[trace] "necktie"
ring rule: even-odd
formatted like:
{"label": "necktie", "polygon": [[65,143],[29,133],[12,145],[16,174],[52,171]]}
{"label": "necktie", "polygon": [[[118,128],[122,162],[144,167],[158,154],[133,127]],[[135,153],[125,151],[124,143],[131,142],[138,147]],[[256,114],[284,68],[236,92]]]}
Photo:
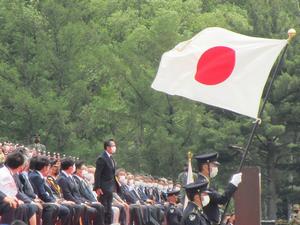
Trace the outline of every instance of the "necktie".
{"label": "necktie", "polygon": [[113,159],[111,155],[110,158],[113,168],[114,166],[115,168],[115,164]]}

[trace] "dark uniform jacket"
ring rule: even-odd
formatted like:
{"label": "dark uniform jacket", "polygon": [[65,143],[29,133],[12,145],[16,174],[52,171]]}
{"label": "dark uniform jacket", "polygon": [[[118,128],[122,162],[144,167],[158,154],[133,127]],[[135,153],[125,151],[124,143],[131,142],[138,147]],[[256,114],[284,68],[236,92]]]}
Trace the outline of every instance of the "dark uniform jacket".
{"label": "dark uniform jacket", "polygon": [[199,208],[196,204],[191,201],[189,201],[189,202],[183,213],[183,216],[181,221],[181,225],[211,225],[211,224],[207,217],[204,213],[201,208]]}
{"label": "dark uniform jacket", "polygon": [[167,208],[166,211],[166,215],[167,225],[180,225],[180,221],[181,221],[183,215],[183,211],[182,207],[178,207],[177,205],[170,203]]}
{"label": "dark uniform jacket", "polygon": [[[230,183],[229,183],[225,190],[223,194],[218,193],[217,191],[210,187],[207,189],[211,192],[209,193],[210,199],[210,201],[208,205],[204,207],[203,208],[204,213],[207,215],[208,219],[214,223],[219,223],[221,218],[218,205],[223,205],[227,203],[234,193],[236,191],[237,187]],[[201,174],[199,174],[197,183],[198,182],[201,180],[203,180],[207,181],[207,178]]]}

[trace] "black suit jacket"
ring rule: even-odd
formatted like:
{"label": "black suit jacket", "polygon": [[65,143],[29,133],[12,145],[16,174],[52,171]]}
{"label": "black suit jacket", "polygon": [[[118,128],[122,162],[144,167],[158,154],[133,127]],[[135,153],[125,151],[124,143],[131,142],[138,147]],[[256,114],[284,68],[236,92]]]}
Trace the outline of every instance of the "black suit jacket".
{"label": "black suit jacket", "polygon": [[[204,207],[203,208],[204,213],[205,213],[210,221],[217,223],[219,223],[220,218],[220,214],[218,205],[223,205],[227,203],[234,193],[237,188],[233,184],[229,183],[225,190],[223,194],[218,193],[217,191],[210,187],[208,188],[210,192],[209,194],[210,198],[210,201],[208,205]],[[199,174],[198,177],[198,181],[203,181],[203,180],[207,181],[207,179],[201,174]]]}
{"label": "black suit jacket", "polygon": [[13,177],[15,181],[16,185],[18,189],[18,193],[17,193],[16,197],[26,203],[31,203],[31,202],[34,198],[29,197],[25,192],[24,194],[24,188],[19,176],[19,174],[14,174]]}
{"label": "black suit jacket", "polygon": [[104,193],[108,192],[112,193],[116,188],[115,171],[115,162],[109,158],[108,154],[104,151],[98,158],[96,162],[95,181],[94,186],[94,190],[101,188]]}
{"label": "black suit jacket", "polygon": [[82,181],[78,176],[74,175],[73,176],[73,177],[78,187],[80,193],[82,197],[86,199],[86,201],[91,202],[97,202],[97,200],[93,194],[92,191],[85,181]]}
{"label": "black suit jacket", "polygon": [[47,202],[55,202],[56,199],[55,198],[50,188],[46,183],[45,179],[43,179],[37,171],[34,171],[29,174],[29,179],[32,185],[35,192],[42,201]]}
{"label": "black suit jacket", "polygon": [[29,174],[32,172],[28,172],[28,177],[23,173],[21,173],[19,174],[19,178],[22,184],[22,191],[28,196],[33,199],[35,199],[37,196],[29,179]]}
{"label": "black suit jacket", "polygon": [[66,176],[64,173],[60,173],[59,178],[58,176],[57,182],[61,189],[63,194],[64,199],[75,202],[77,204],[84,203],[85,201],[86,200],[82,198],[79,192],[77,185],[74,180],[74,179],[71,178]]}

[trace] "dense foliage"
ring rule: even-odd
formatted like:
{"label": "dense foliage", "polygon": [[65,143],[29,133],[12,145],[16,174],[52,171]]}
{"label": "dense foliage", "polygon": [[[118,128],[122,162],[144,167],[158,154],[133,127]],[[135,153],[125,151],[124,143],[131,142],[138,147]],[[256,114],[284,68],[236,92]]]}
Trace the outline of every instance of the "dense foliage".
{"label": "dense foliage", "polygon": [[[101,150],[103,140],[109,137],[114,137],[118,144],[117,160],[119,165],[131,171],[175,178],[182,168],[189,150],[195,154],[210,151],[219,151],[222,171],[217,180],[221,188],[238,166],[241,156],[241,150],[228,147],[232,145],[245,146],[253,123],[250,119],[179,97],[173,97],[154,91],[150,87],[156,73],[162,53],[172,48],[179,42],[190,38],[202,29],[211,26],[219,26],[244,34],[272,38],[287,38],[286,32],[290,27],[299,28],[299,3],[295,0],[226,0],[35,0],[0,0],[0,137],[2,141],[8,140],[29,144],[34,134],[39,133],[43,142],[49,150],[81,157],[92,164]],[[299,41],[296,39],[288,51],[285,63],[275,83],[260,126],[257,132],[246,164],[261,167],[263,186],[263,217],[267,218],[286,217],[289,204],[300,201],[299,194],[300,180],[296,173],[299,169],[300,93],[300,64]]]}

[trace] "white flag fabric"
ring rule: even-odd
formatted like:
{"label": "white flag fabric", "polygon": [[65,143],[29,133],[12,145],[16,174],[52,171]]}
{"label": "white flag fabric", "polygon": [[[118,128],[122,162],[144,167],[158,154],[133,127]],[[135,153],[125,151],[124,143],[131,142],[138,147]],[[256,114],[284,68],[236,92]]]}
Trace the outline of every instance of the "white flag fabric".
{"label": "white flag fabric", "polygon": [[269,74],[273,65],[281,51],[287,43],[287,40],[267,39],[247,36],[229,31],[225,29],[216,27],[204,29],[190,40],[180,43],[173,49],[163,54],[156,77],[151,86],[156,90],[164,92],[168,94],[181,96],[211,105],[223,108],[241,114],[251,117],[257,118],[258,111],[262,93]]}
{"label": "white flag fabric", "polygon": [[[191,160],[188,160],[188,170],[187,177],[187,181],[186,185],[194,182],[193,175],[192,167],[191,162]],[[188,199],[186,194],[185,196],[184,205],[184,209],[185,209],[188,203]]]}

